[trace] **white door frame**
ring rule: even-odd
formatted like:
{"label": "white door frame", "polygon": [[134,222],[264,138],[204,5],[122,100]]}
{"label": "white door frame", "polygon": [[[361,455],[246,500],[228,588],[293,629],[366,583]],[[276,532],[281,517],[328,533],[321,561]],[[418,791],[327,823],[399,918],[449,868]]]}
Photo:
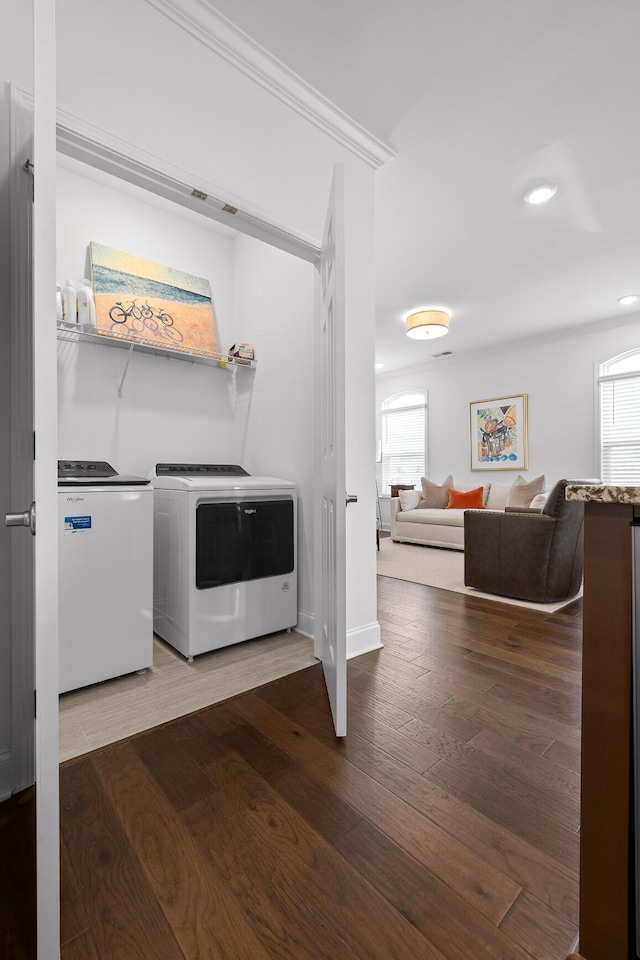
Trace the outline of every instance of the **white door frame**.
{"label": "white door frame", "polygon": [[35,668],[36,702],[35,745],[36,769],[37,916],[38,960],[58,960],[60,952],[58,687],[57,485],[57,347],[55,323],[56,243],[55,221],[56,211],[55,180],[56,161],[55,126],[56,119],[55,58],[55,0],[34,0],[34,162],[35,168],[33,238],[33,345],[35,453],[34,484],[36,507],[35,570]]}

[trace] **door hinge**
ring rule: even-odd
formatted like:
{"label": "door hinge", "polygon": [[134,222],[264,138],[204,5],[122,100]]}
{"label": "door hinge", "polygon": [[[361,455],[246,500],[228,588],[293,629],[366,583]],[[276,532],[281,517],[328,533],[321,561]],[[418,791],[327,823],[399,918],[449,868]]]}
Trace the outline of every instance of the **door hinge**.
{"label": "door hinge", "polygon": [[36,434],[34,430],[33,432],[33,459],[35,462],[36,456]]}
{"label": "door hinge", "polygon": [[37,716],[37,696],[35,688],[34,690],[34,718],[38,717]]}
{"label": "door hinge", "polygon": [[23,166],[23,167],[26,171],[32,173],[30,174],[34,175],[34,165],[32,161],[28,158],[25,162]]}

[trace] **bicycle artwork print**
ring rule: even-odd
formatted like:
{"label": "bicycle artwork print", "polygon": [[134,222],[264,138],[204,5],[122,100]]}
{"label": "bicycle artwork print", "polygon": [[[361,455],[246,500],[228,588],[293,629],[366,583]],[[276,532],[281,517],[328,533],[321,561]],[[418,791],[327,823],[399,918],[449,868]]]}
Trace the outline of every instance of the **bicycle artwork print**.
{"label": "bicycle artwork print", "polygon": [[96,332],[121,338],[140,340],[170,349],[195,351],[199,353],[216,354],[217,350],[211,288],[208,280],[91,241],[90,247],[92,275],[96,308]]}

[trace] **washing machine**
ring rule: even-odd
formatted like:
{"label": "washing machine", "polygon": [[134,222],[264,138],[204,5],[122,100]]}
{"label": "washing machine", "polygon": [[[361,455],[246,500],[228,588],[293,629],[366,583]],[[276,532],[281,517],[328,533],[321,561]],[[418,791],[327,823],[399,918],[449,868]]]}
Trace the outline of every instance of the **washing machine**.
{"label": "washing machine", "polygon": [[195,655],[296,626],[297,617],[296,537],[297,495],[294,482],[271,477],[251,476],[239,465],[160,463],[151,474],[154,491],[154,631],[190,661]]}
{"label": "washing machine", "polygon": [[153,576],[153,490],[147,478],[119,474],[105,461],[65,461],[58,462],[59,646],[59,688],[61,693],[136,671],[142,672],[153,664]]}

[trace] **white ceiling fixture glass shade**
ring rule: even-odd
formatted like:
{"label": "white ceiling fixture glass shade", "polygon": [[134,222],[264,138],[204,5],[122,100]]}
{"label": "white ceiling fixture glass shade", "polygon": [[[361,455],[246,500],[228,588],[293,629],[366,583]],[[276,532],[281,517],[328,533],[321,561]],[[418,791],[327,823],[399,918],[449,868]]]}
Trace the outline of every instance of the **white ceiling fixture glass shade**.
{"label": "white ceiling fixture glass shade", "polygon": [[638,295],[633,294],[629,294],[618,298],[617,301],[621,306],[627,306],[635,303],[638,299]]}
{"label": "white ceiling fixture glass shade", "polygon": [[411,313],[406,319],[406,330],[407,336],[413,339],[434,339],[443,336],[448,333],[449,327],[449,315],[446,311],[438,309],[422,310]]}
{"label": "white ceiling fixture glass shade", "polygon": [[551,199],[557,191],[557,185],[550,182],[546,182],[537,184],[526,191],[524,195],[524,199],[528,204],[537,205],[544,203]]}

